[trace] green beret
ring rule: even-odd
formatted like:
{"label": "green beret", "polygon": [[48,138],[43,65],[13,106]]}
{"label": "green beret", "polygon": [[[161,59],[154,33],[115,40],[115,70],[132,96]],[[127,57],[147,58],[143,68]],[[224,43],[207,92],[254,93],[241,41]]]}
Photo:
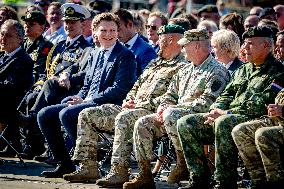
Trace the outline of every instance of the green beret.
{"label": "green beret", "polygon": [[215,5],[210,4],[206,5],[202,7],[198,10],[198,16],[201,17],[201,13],[205,12],[210,13],[219,13],[218,9],[216,5]]}
{"label": "green beret", "polygon": [[39,23],[41,25],[47,24],[46,23],[46,18],[44,14],[42,12],[38,11],[32,11],[30,12],[26,12],[26,14],[20,18],[24,21],[33,21]]}
{"label": "green beret", "polygon": [[272,37],[273,32],[272,31],[269,27],[265,26],[257,26],[249,28],[246,32],[243,33],[242,37],[243,39],[247,38],[258,37],[265,37],[272,38],[273,36]]}
{"label": "green beret", "polygon": [[182,46],[192,41],[202,41],[209,40],[209,38],[208,31],[204,28],[200,29],[195,29],[189,30],[185,32],[183,38],[178,41],[178,44]]}
{"label": "green beret", "polygon": [[163,34],[176,33],[183,34],[185,32],[184,28],[178,25],[173,24],[170,24],[162,26],[158,29],[157,34],[159,35]]}

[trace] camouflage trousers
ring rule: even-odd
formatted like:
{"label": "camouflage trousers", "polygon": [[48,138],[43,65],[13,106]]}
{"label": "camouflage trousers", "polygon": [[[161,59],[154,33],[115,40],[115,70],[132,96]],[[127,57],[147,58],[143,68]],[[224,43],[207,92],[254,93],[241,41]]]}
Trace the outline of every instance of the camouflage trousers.
{"label": "camouflage trousers", "polygon": [[111,162],[112,165],[116,164],[119,165],[129,167],[129,163],[132,147],[133,142],[132,141],[133,133],[133,129],[136,121],[140,118],[146,115],[151,114],[154,112],[144,109],[125,109],[116,116],[115,123],[115,134],[113,146],[113,150]]}
{"label": "camouflage trousers", "polygon": [[175,150],[182,151],[182,148],[178,137],[177,128],[177,120],[186,115],[190,114],[191,110],[188,109],[169,107],[171,108],[166,109],[163,115],[164,125],[165,128],[167,133],[171,140],[174,146]]}
{"label": "camouflage trousers", "polygon": [[120,106],[112,104],[104,104],[104,105],[88,108],[81,111],[78,117],[78,126],[76,144],[74,152],[72,159],[81,161],[91,159],[96,161],[97,154],[98,130],[103,131],[113,131],[114,128],[115,118],[122,110]]}
{"label": "camouflage trousers", "polygon": [[185,157],[188,168],[190,172],[190,178],[194,180],[197,179],[207,179],[208,174],[208,170],[207,159],[204,152],[204,144],[213,144],[215,141],[215,165],[216,169],[214,175],[216,181],[219,181],[225,185],[228,184],[236,187],[237,181],[237,172],[238,152],[231,135],[231,131],[236,125],[249,119],[245,116],[235,114],[227,115],[223,115],[216,119],[214,125],[204,124],[205,120],[203,112],[198,114],[191,114],[183,117],[177,121],[177,129],[181,144]]}
{"label": "camouflage trousers", "polygon": [[134,126],[133,137],[134,147],[134,151],[138,162],[142,160],[150,160],[152,159],[153,151],[153,140],[161,137],[166,134],[166,132],[165,127],[155,120],[156,114],[151,114],[140,118],[136,122]]}
{"label": "camouflage trousers", "polygon": [[176,108],[173,106],[166,109],[163,115],[164,124],[162,126],[160,123],[156,122],[155,118],[156,114],[149,115],[139,119],[135,124],[133,136],[134,138],[134,150],[136,154],[137,160],[149,160],[152,158],[153,150],[153,143],[154,139],[157,139],[161,137],[166,134],[170,137],[176,150],[182,151],[177,132],[176,124],[177,120],[185,115],[189,114],[190,110],[188,110],[181,108]]}
{"label": "camouflage trousers", "polygon": [[253,182],[257,184],[262,183],[267,180],[272,182],[277,181],[284,179],[284,172],[283,165],[280,158],[280,150],[283,146],[284,142],[284,131],[282,126],[277,126],[281,123],[279,119],[266,116],[259,119],[252,121],[245,122],[238,125],[233,129],[232,134],[234,140],[241,156]]}

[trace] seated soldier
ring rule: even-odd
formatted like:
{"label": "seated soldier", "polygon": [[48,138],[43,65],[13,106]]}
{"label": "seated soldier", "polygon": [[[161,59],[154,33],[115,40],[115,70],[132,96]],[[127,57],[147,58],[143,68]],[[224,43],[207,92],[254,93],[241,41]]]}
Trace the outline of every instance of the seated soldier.
{"label": "seated soldier", "polygon": [[[19,130],[16,123],[17,119],[17,108],[18,104],[23,97],[25,92],[31,87],[33,80],[33,62],[29,55],[27,54],[21,46],[24,36],[24,30],[21,24],[17,21],[9,19],[4,22],[1,26],[0,31],[0,45],[1,49],[0,58],[0,105],[1,108],[0,113],[0,123],[8,125],[5,134],[6,139],[12,143],[13,147],[19,150],[21,146],[19,136]],[[11,157],[15,155],[15,152],[8,146],[4,151],[0,153],[0,156],[9,156]]]}
{"label": "seated soldier", "polygon": [[34,81],[37,81],[41,76],[45,74],[45,70],[46,68],[45,64],[47,57],[48,54],[53,45],[52,43],[44,39],[42,35],[45,30],[46,24],[46,19],[44,15],[40,12],[39,11],[36,11],[32,12],[27,12],[25,16],[22,16],[22,19],[24,22],[25,37],[23,47],[25,50],[30,56],[34,62]]}
{"label": "seated soldier", "polygon": [[184,115],[195,112],[204,112],[208,111],[210,106],[223,90],[229,81],[230,77],[229,73],[223,65],[216,61],[210,53],[208,31],[205,29],[193,29],[185,32],[184,37],[177,42],[183,47],[183,51],[187,60],[192,63],[182,68],[173,78],[167,91],[162,97],[161,103],[155,113],[142,117],[135,122],[133,134],[134,148],[140,171],[139,175],[132,181],[124,183],[123,186],[125,189],[149,187],[150,188],[154,188],[155,184],[151,173],[150,162],[152,155],[153,140],[167,134],[173,142],[177,158],[176,167],[171,172],[168,178],[168,183],[178,183],[182,180],[186,180],[188,177],[184,156],[177,136],[176,125],[176,120]]}
{"label": "seated soldier", "polygon": [[85,109],[79,114],[78,123],[78,137],[76,143],[76,147],[72,159],[80,162],[80,169],[73,173],[64,175],[64,179],[73,182],[80,181],[84,182],[89,181],[93,181],[99,178],[97,163],[97,154],[98,130],[105,131],[113,131],[115,126],[115,135],[112,160],[112,167],[110,173],[104,178],[97,181],[97,184],[107,187],[112,186],[120,186],[129,179],[128,169],[130,166],[129,159],[130,161],[131,145],[128,141],[132,136],[132,127],[135,121],[141,116],[153,113],[160,103],[160,96],[165,93],[172,77],[179,69],[185,65],[184,58],[180,55],[181,47],[178,46],[177,41],[181,38],[184,31],[182,27],[175,25],[163,26],[160,34],[160,48],[159,57],[150,62],[148,66],[137,81],[134,86],[128,94],[122,106],[113,104],[107,104],[100,106]]}
{"label": "seated soldier", "polygon": [[281,151],[284,144],[283,116],[284,94],[284,89],[282,89],[275,99],[275,104],[269,104],[267,108],[268,108],[268,116],[263,116],[259,119],[252,121],[245,122],[238,125],[232,130],[232,134],[234,141],[237,146],[239,153],[252,180],[252,188],[268,188],[279,189],[283,188],[284,182],[284,170],[282,158],[283,153]]}
{"label": "seated soldier", "polygon": [[210,180],[209,169],[206,157],[203,151],[203,144],[215,144],[215,165],[216,169],[214,174],[215,184],[214,188],[226,188],[237,189],[237,163],[238,158],[237,149],[232,138],[231,133],[232,129],[239,123],[264,115],[266,110],[266,104],[272,103],[277,93],[271,86],[274,80],[282,82],[284,77],[283,70],[284,66],[273,57],[272,52],[273,41],[271,29],[266,27],[253,27],[243,34],[244,46],[246,57],[249,62],[240,67],[234,74],[232,79],[215,103],[212,104],[209,112],[201,114],[192,114],[185,116],[177,121],[177,128],[180,140],[185,157],[188,169],[190,171],[189,186],[179,188],[208,188]]}
{"label": "seated soldier", "polygon": [[61,132],[61,125],[64,127],[73,145],[75,145],[77,134],[77,123],[79,112],[86,108],[101,105],[106,103],[110,103],[120,105],[128,92],[132,87],[135,81],[135,77],[136,63],[134,55],[123,45],[118,40],[118,34],[119,18],[111,13],[104,13],[97,15],[93,21],[93,31],[102,46],[93,50],[88,59],[91,64],[90,68],[86,74],[83,86],[77,95],[64,98],[61,104],[44,107],[37,115],[37,120],[40,128],[46,140],[54,158],[60,161],[60,163],[54,171],[45,171],[41,174],[46,177],[52,177],[56,178],[75,171],[75,167],[72,163]]}

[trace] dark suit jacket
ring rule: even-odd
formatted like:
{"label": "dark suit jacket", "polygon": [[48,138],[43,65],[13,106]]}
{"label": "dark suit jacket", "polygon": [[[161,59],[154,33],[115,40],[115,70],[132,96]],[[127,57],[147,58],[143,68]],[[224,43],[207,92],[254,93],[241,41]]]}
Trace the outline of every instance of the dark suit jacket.
{"label": "dark suit jacket", "polygon": [[[104,65],[102,69],[102,74],[99,83],[96,83],[96,85],[99,85],[99,91],[97,94],[93,94],[92,103],[101,104],[108,103],[117,104],[121,104],[123,100],[126,96],[128,92],[132,87],[135,81],[136,62],[134,56],[125,46],[118,42],[117,41],[107,61]],[[92,67],[88,71],[85,76],[84,85],[78,94],[81,98],[85,99],[91,87],[93,76],[96,71],[97,62],[99,53],[99,49],[97,47],[92,53],[88,60],[92,62]]]}
{"label": "dark suit jacket", "polygon": [[232,77],[234,73],[241,65],[245,64],[240,60],[240,59],[236,57],[233,62],[228,69],[229,72]]}
{"label": "dark suit jacket", "polygon": [[[3,64],[0,64],[0,122],[7,119],[11,118],[12,114],[16,112],[17,105],[28,89],[32,86],[33,82],[33,62],[29,55],[21,48],[18,52],[16,52],[13,56],[8,58]],[[1,52],[0,57],[2,61],[4,54],[4,52]]]}
{"label": "dark suit jacket", "polygon": [[137,68],[136,79],[139,77],[144,70],[145,68],[151,60],[156,58],[157,56],[157,54],[151,45],[150,45],[142,39],[140,35],[139,35],[137,39],[130,50],[132,51],[135,56],[137,63]]}

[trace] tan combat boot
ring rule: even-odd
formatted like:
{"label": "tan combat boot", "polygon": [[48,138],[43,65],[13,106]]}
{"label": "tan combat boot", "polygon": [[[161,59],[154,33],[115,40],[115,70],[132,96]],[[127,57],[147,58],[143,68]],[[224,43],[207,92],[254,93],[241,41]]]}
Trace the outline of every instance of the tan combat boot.
{"label": "tan combat boot", "polygon": [[155,183],[152,174],[150,166],[150,161],[148,160],[142,160],[144,161],[140,161],[139,164],[140,173],[139,174],[136,178],[129,182],[124,183],[123,185],[123,189],[155,189]]}
{"label": "tan combat boot", "polygon": [[183,152],[181,151],[176,150],[177,162],[177,163],[175,167],[171,172],[168,177],[167,182],[170,184],[178,183],[183,180],[188,180],[188,171],[184,157]]}
{"label": "tan combat boot", "polygon": [[103,187],[121,187],[124,183],[129,181],[129,177],[128,166],[118,165],[114,165],[116,164],[112,165],[110,172],[104,178],[97,180],[96,184]]}
{"label": "tan combat boot", "polygon": [[73,182],[95,182],[96,180],[100,178],[99,171],[98,172],[97,162],[93,160],[84,160],[80,162],[80,168],[74,172],[70,174],[67,174],[63,175],[63,178],[68,181]]}

